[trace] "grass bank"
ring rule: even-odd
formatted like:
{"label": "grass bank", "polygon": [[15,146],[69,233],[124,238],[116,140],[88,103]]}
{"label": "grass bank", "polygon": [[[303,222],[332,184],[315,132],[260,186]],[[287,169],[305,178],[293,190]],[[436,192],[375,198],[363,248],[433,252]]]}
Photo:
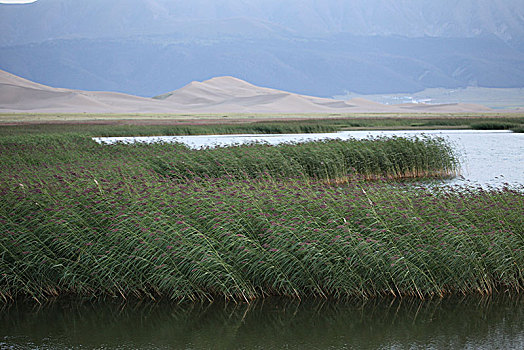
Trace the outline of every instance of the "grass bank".
{"label": "grass bank", "polygon": [[[168,298],[176,300],[227,298],[250,300],[270,295],[340,297],[369,297],[388,294],[398,296],[415,295],[421,297],[454,293],[492,293],[496,291],[521,292],[524,288],[524,192],[522,188],[485,189],[479,188],[419,188],[401,183],[352,181],[340,186],[329,185],[315,177],[281,175],[243,176],[228,171],[196,176],[167,176],[155,169],[155,160],[166,162],[182,154],[188,160],[202,159],[207,170],[215,160],[215,171],[230,161],[232,172],[256,158],[275,159],[274,148],[258,145],[194,153],[180,144],[100,146],[84,136],[33,136],[0,137],[0,299],[8,301],[19,296],[29,296],[39,300],[63,295]],[[294,147],[316,159],[330,160],[342,151],[343,145],[327,143],[287,146],[290,153]],[[387,148],[375,140],[372,153],[380,154]],[[168,171],[184,171],[181,165]],[[420,148],[429,146],[421,141]]]}
{"label": "grass bank", "polygon": [[477,130],[511,130],[514,132],[522,132],[523,127],[524,129],[524,124],[520,124],[516,122],[489,121],[483,121],[485,122],[480,122],[472,124],[470,128]]}

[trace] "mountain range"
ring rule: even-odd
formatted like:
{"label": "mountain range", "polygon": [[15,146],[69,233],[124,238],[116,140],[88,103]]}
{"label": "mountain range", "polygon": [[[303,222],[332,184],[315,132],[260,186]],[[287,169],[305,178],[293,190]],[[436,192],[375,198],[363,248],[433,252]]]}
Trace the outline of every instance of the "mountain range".
{"label": "mountain range", "polygon": [[261,85],[302,94],[329,97],[350,91],[364,94],[379,93],[414,92],[437,87],[453,88],[470,86],[493,87],[524,87],[524,6],[522,0],[369,0],[172,0],[39,0],[33,4],[0,6],[0,68],[39,83],[73,89],[117,91],[142,96],[155,96],[175,87],[182,87],[194,80],[205,80],[218,76],[233,76]]}

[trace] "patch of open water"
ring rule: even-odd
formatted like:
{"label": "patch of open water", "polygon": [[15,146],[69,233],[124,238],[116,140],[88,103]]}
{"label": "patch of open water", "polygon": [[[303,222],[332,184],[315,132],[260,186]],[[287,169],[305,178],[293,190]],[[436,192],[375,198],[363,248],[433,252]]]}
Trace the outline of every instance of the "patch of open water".
{"label": "patch of open water", "polygon": [[42,307],[25,303],[6,306],[0,310],[0,348],[15,349],[278,349],[524,349],[524,299],[502,296],[484,299],[471,296],[466,298],[454,297],[428,300],[408,299],[376,299],[363,302],[338,302],[326,300],[301,301],[280,299],[263,300],[252,304],[215,302],[210,304],[142,303],[123,304],[112,302],[56,302]]}

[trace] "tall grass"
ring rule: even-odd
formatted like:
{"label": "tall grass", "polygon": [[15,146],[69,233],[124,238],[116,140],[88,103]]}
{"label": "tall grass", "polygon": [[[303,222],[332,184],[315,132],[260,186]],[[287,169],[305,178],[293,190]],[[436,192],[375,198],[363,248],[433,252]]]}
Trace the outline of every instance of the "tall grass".
{"label": "tall grass", "polygon": [[[166,144],[101,146],[85,138],[70,136],[3,137],[0,141],[0,298],[7,301],[20,296],[29,296],[39,300],[62,295],[168,298],[179,300],[230,298],[250,300],[268,295],[342,297],[368,297],[385,294],[426,296],[459,293],[508,291],[521,292],[524,286],[524,192],[522,188],[485,189],[479,188],[456,188],[428,189],[388,182],[348,182],[341,186],[327,185],[320,175],[325,170],[336,173],[335,155],[344,154],[346,143],[334,142],[288,145],[277,148],[260,145],[194,152],[183,146]],[[258,156],[272,166],[284,158],[307,159],[303,164],[335,163],[313,171],[309,178],[284,173],[260,176],[239,176],[239,168]],[[230,162],[232,174],[222,171],[172,178],[152,167],[155,158],[164,161],[174,158],[183,153],[181,160],[214,159],[222,164],[214,167],[206,160],[202,169],[221,169]],[[370,141],[366,152],[376,161],[387,157],[379,155],[389,149],[431,148],[431,142],[396,139],[392,146],[383,140]],[[281,161],[281,169],[289,166]]]}
{"label": "tall grass", "polygon": [[485,122],[475,123],[471,125],[472,130],[473,129],[480,130],[509,130],[514,128],[517,127],[517,124],[508,122],[488,121],[490,122]]}
{"label": "tall grass", "polygon": [[6,300],[25,294],[37,299],[70,294],[98,297],[105,295],[122,297],[141,296],[196,300],[218,298],[252,299],[269,295],[340,297],[370,297],[384,294],[425,296],[477,292],[489,294],[499,290],[521,292],[524,286],[523,256],[524,198],[522,190],[445,189],[432,190],[378,183],[357,184],[336,188],[310,182],[273,180],[241,181],[232,178],[200,180],[178,183],[154,175],[96,174],[90,169],[68,168],[55,181],[36,184],[21,183],[17,188],[2,189],[0,251],[0,296]]}
{"label": "tall grass", "polygon": [[[274,134],[297,133],[318,133],[357,129],[403,129],[472,128],[483,127],[487,125],[514,125],[518,127],[524,125],[524,117],[518,115],[514,116],[502,116],[466,117],[456,116],[450,117],[437,115],[424,117],[416,116],[386,116],[376,115],[372,116],[330,117],[314,119],[296,116],[297,120],[272,121],[241,119],[210,120],[206,121],[191,119],[186,120],[152,119],[140,121],[140,116],[135,116],[129,120],[99,121],[107,124],[77,123],[67,123],[7,125],[0,125],[0,136],[38,134],[81,134],[91,136],[140,136],[183,135],[234,134]],[[146,125],[135,125],[141,122]],[[282,117],[275,115],[275,119]]]}
{"label": "tall grass", "polygon": [[231,147],[208,148],[201,150],[181,150],[176,153],[170,153],[152,159],[153,167],[158,173],[178,178],[211,177],[231,176],[252,178],[269,175],[276,178],[298,177],[337,182],[343,182],[355,176],[367,178],[412,178],[453,176],[458,170],[458,162],[454,150],[441,138],[407,138],[395,137],[345,141],[333,140],[276,145],[260,144],[239,145]]}
{"label": "tall grass", "polygon": [[75,134],[81,134],[100,137],[143,136],[199,135],[232,134],[278,134],[317,133],[334,132],[340,129],[336,121],[317,121],[286,122],[259,122],[225,123],[219,124],[211,122],[209,124],[199,125],[192,122],[183,122],[173,125],[105,125],[81,124],[37,124],[0,126],[0,135],[55,134],[62,135],[66,133]]}

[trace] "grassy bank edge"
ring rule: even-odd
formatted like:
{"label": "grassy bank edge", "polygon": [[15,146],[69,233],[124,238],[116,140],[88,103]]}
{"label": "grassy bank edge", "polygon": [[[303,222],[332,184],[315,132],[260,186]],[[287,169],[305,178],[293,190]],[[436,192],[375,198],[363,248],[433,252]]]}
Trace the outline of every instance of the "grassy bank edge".
{"label": "grassy bank edge", "polygon": [[0,136],[24,134],[46,134],[79,133],[88,136],[157,136],[227,134],[269,134],[330,132],[356,130],[419,130],[444,129],[511,130],[518,133],[524,131],[524,114],[505,113],[493,115],[481,115],[455,114],[451,115],[425,114],[398,115],[384,114],[370,115],[366,114],[350,116],[346,115],[232,115],[225,116],[211,115],[93,115],[89,114],[67,115],[31,115],[16,115],[0,114]]}

